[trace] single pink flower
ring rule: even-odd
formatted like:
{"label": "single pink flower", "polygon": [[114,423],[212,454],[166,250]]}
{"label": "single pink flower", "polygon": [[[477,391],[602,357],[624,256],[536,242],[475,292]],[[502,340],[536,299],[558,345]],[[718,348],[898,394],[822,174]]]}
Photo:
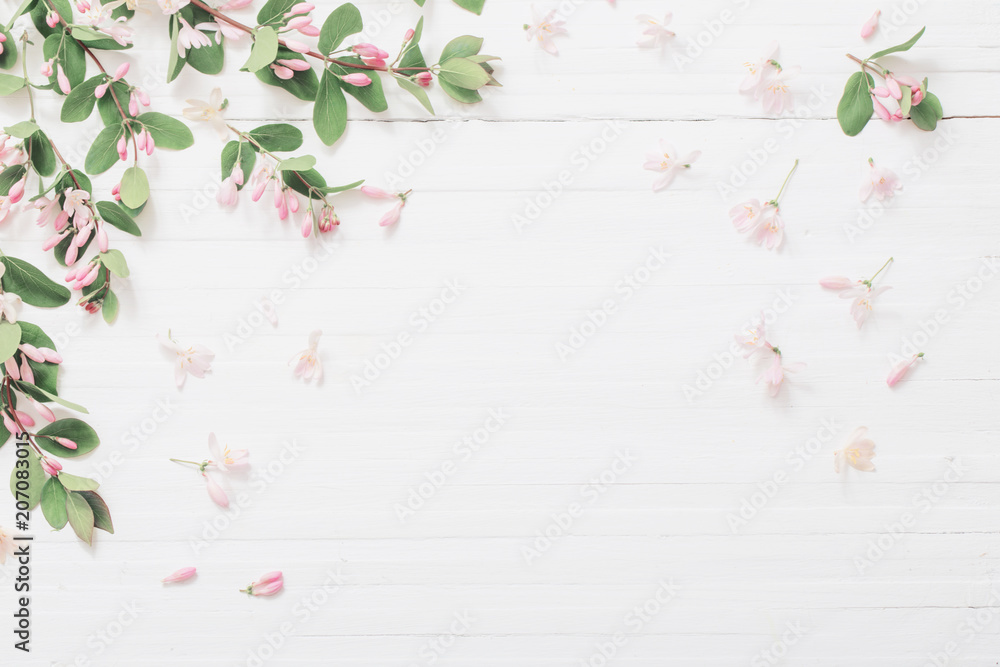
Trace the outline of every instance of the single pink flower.
{"label": "single pink flower", "polygon": [[873,308],[873,299],[891,288],[890,286],[884,286],[873,289],[871,286],[864,286],[860,294],[846,293],[841,294],[841,298],[854,298],[851,308],[851,314],[856,323],[859,330],[867,320],[871,313]]}
{"label": "single pink flower", "polygon": [[779,65],[775,65],[774,70],[766,74],[759,95],[765,113],[778,115],[792,107],[793,94],[787,82],[800,71],[800,67],[783,68]]}
{"label": "single pink flower", "polygon": [[845,464],[863,472],[875,472],[875,467],[872,461],[875,455],[875,443],[867,435],[868,427],[858,427],[851,435],[845,448],[834,452],[834,466],[836,472],[840,472]]}
{"label": "single pink flower", "polygon": [[56,419],[54,414],[50,408],[44,404],[34,399],[31,399],[32,405],[42,418],[51,423],[55,421]]}
{"label": "single pink flower", "polygon": [[700,157],[702,151],[694,151],[681,156],[672,145],[661,139],[659,143],[659,150],[647,153],[646,161],[643,165],[644,169],[661,173],[652,183],[652,191],[657,192],[670,185],[678,173],[685,169],[689,169],[692,163]]}
{"label": "single pink flower", "polygon": [[54,437],[53,440],[62,446],[68,449],[75,450],[79,447],[76,442],[68,438],[62,437]]}
{"label": "single pink flower", "polygon": [[169,337],[163,338],[158,335],[157,337],[162,346],[175,353],[175,382],[178,387],[183,386],[187,375],[192,375],[198,378],[203,378],[210,369],[211,363],[214,358],[214,353],[204,346],[196,345],[185,347]]}
{"label": "single pink flower", "polygon": [[527,24],[523,26],[528,41],[535,39],[543,50],[552,55],[558,55],[558,50],[553,41],[554,37],[561,34],[568,34],[565,25],[565,21],[557,18],[557,10],[551,10],[543,16],[532,5],[533,24]]}
{"label": "single pink flower", "polygon": [[791,364],[784,364],[780,350],[776,346],[770,350],[773,354],[772,360],[758,378],[757,382],[764,381],[767,386],[769,394],[773,397],[777,396],[787,373],[797,372],[805,369],[805,364],[799,362]]}
{"label": "single pink flower", "polygon": [[383,227],[394,225],[400,218],[402,210],[405,204],[405,200],[400,199],[400,201],[381,217],[378,224]]}
{"label": "single pink flower", "polygon": [[878,25],[881,10],[876,10],[874,13],[863,25],[860,32],[860,36],[865,39],[871,36],[875,31]]}
{"label": "single pink flower", "polygon": [[161,580],[164,583],[173,583],[185,581],[194,577],[197,573],[196,567],[184,567],[174,572]]}
{"label": "single pink flower", "polygon": [[359,73],[354,73],[341,77],[341,80],[351,85],[361,87],[367,86],[371,84],[371,79],[368,75],[358,72]]}
{"label": "single pink flower", "polygon": [[412,77],[412,78],[419,86],[424,87],[429,87],[433,81],[433,75],[428,71],[422,71]]}
{"label": "single pink flower", "polygon": [[892,115],[884,105],[882,105],[873,95],[872,100],[874,109],[877,116],[882,120],[887,122],[892,120]]}
{"label": "single pink flower", "polygon": [[637,42],[638,46],[645,48],[655,48],[665,43],[677,34],[665,27],[672,21],[672,12],[667,12],[662,22],[649,14],[641,14],[635,17],[643,25],[643,30]]}
{"label": "single pink flower", "polygon": [[202,475],[206,482],[208,494],[215,503],[221,507],[228,508],[229,504],[229,498],[225,492],[213,478],[203,471]]}
{"label": "single pink flower", "polygon": [[362,58],[384,59],[389,57],[389,53],[369,43],[360,43],[351,47],[351,50]]}
{"label": "single pink flower", "polygon": [[40,460],[40,464],[45,473],[51,476],[57,476],[62,469],[62,465],[57,460],[46,457],[42,457]]}
{"label": "single pink flower", "polygon": [[308,341],[308,347],[294,356],[289,364],[294,364],[294,375],[308,382],[315,377],[318,383],[322,378],[322,361],[318,353],[318,343],[323,331],[317,329],[310,333]]}
{"label": "single pink flower", "polygon": [[766,325],[763,312],[761,314],[759,320],[756,324],[752,323],[745,328],[743,332],[735,336],[736,341],[741,349],[744,357],[749,359],[763,354],[770,351],[773,346],[766,341]]}
{"label": "single pink flower", "polygon": [[[733,207],[729,212],[731,221],[738,232],[744,233],[755,231],[761,221],[762,208],[759,199],[750,199]],[[771,206],[768,202],[764,207]]]}
{"label": "single pink flower", "polygon": [[301,72],[311,69],[310,63],[300,59],[280,59],[275,61],[280,65],[292,70]]}
{"label": "single pink flower", "polygon": [[867,166],[863,168],[864,173],[861,185],[859,189],[859,198],[863,203],[874,193],[879,201],[893,198],[898,190],[902,188],[899,178],[892,170],[884,167],[876,167],[872,158],[868,159]]}
{"label": "single pink flower", "polygon": [[279,570],[265,575],[260,579],[248,585],[246,589],[242,589],[241,591],[253,596],[270,596],[280,592],[283,588],[283,575]]}
{"label": "single pink flower", "polygon": [[769,250],[778,249],[783,241],[784,224],[776,206],[764,209],[760,218],[760,222],[751,237],[759,244]]}
{"label": "single pink flower", "polygon": [[917,106],[923,101],[924,97],[924,92],[922,88],[918,86],[912,89],[911,102],[911,106]]}
{"label": "single pink flower", "polygon": [[739,89],[741,93],[752,94],[755,99],[759,99],[761,93],[768,80],[777,70],[775,58],[779,48],[777,41],[772,41],[767,47],[763,56],[754,62],[745,62],[744,65],[748,71],[740,85]]}
{"label": "single pink flower", "polygon": [[210,463],[222,472],[228,472],[246,469],[250,464],[248,451],[244,449],[238,450],[222,449],[214,432],[209,434],[208,448],[212,458]]}
{"label": "single pink flower", "polygon": [[69,94],[72,89],[69,80],[65,73],[61,64],[57,65],[57,82],[60,89],[64,94]]}
{"label": "single pink flower", "polygon": [[914,364],[920,359],[924,357],[924,353],[921,352],[914,355],[909,359],[895,366],[891,371],[887,379],[887,384],[890,388],[894,386],[904,378]]}

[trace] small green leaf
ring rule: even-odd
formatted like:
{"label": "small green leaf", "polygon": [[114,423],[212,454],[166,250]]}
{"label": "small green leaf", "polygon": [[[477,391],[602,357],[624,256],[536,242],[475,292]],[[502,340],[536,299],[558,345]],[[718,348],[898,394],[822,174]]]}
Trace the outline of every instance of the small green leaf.
{"label": "small green leaf", "polygon": [[475,90],[469,90],[455,86],[439,76],[438,83],[443,91],[457,101],[467,104],[477,103],[482,101],[481,95]]}
{"label": "small green leaf", "polygon": [[[37,443],[43,449],[58,456],[68,458],[78,457],[95,449],[100,443],[98,435],[87,423],[75,418],[64,418],[56,421],[46,426],[37,432]],[[77,443],[78,449],[67,448],[53,440],[49,437],[65,437]]]}
{"label": "small green leaf", "polygon": [[24,87],[26,83],[26,78],[5,74],[0,74],[0,96],[5,96],[17,91]]}
{"label": "small green leaf", "polygon": [[104,297],[101,309],[102,317],[106,323],[111,324],[115,321],[119,310],[119,301],[116,294],[111,290],[109,288]]}
{"label": "small green leaf", "polygon": [[141,230],[131,217],[127,214],[123,208],[114,203],[105,201],[101,201],[96,204],[97,209],[104,221],[125,232],[135,236],[141,236]]}
{"label": "small green leaf", "polygon": [[943,116],[943,112],[938,98],[933,93],[927,92],[924,98],[919,105],[912,106],[910,110],[910,116],[914,124],[920,129],[926,131],[933,131],[936,127],[937,123]]}
{"label": "small green leaf", "polygon": [[347,105],[341,86],[339,78],[327,70],[323,72],[313,111],[313,123],[317,134],[323,143],[329,146],[336,142],[343,134],[346,129],[347,119]]}
{"label": "small green leaf", "polygon": [[66,490],[73,491],[94,491],[98,489],[100,484],[95,480],[70,474],[65,472],[59,472],[58,479]]}
{"label": "small green leaf", "polygon": [[417,100],[427,111],[433,115],[434,111],[426,91],[419,85],[408,79],[400,78],[395,78],[397,84],[402,88],[413,95]]}
{"label": "small green leaf", "polygon": [[452,58],[459,57],[468,57],[478,54],[482,46],[484,39],[468,35],[464,35],[451,40],[444,48],[438,61],[443,63]]}
{"label": "small green leaf", "polygon": [[105,127],[96,137],[85,159],[85,168],[89,174],[99,174],[106,171],[120,160],[117,148],[118,141],[124,133],[121,123]]}
{"label": "small green leaf", "polygon": [[67,492],[57,477],[51,477],[45,482],[41,493],[40,502],[43,515],[48,523],[56,530],[61,530],[67,524]]}
{"label": "small green leaf", "polygon": [[124,278],[129,276],[129,270],[124,255],[118,249],[110,249],[106,252],[102,252],[98,256],[100,260],[111,272],[120,277]]}
{"label": "small green leaf", "polygon": [[454,0],[455,4],[478,15],[481,15],[485,0]]}
{"label": "small green leaf", "polygon": [[489,83],[490,77],[480,65],[463,57],[449,59],[440,65],[439,78],[457,87],[469,90],[477,90]]}
{"label": "small green leaf", "polygon": [[870,120],[874,109],[873,103],[869,92],[874,82],[870,74],[863,72],[855,72],[848,80],[837,109],[837,117],[844,133],[850,136],[855,136],[860,133]]}
{"label": "small green leaf", "polygon": [[6,320],[0,320],[0,364],[13,356],[17,350],[21,340],[21,330],[19,325]]}
{"label": "small green leaf", "polygon": [[145,112],[136,117],[153,137],[156,147],[178,150],[186,149],[194,144],[194,138],[192,132],[183,122],[161,113],[155,112]]}
{"label": "small green leaf", "polygon": [[36,172],[43,176],[51,176],[55,173],[57,166],[56,158],[50,141],[43,131],[39,130],[28,139],[28,146],[31,157],[31,163]]}
{"label": "small green leaf", "polygon": [[61,110],[60,116],[61,122],[80,122],[90,117],[97,102],[95,95],[96,88],[105,80],[104,75],[99,75],[86,80],[74,88],[66,97]]}
{"label": "small green leaf", "polygon": [[107,505],[103,499],[94,491],[80,491],[79,495],[87,501],[91,508],[94,514],[94,526],[109,533],[114,534],[114,529],[110,513]]}
{"label": "small green leaf", "polygon": [[237,189],[241,190],[244,186],[253,170],[256,159],[256,152],[250,143],[245,141],[236,141],[234,140],[227,143],[222,152],[221,157],[221,178],[224,179],[230,176],[238,157],[240,164],[240,168],[244,176],[244,184],[237,184]]}
{"label": "small green leaf", "polygon": [[25,139],[29,137],[40,130],[40,128],[34,121],[21,121],[11,126],[3,127],[5,133],[13,137]]}
{"label": "small green leaf", "polygon": [[276,167],[276,171],[284,171],[288,170],[297,171],[306,171],[311,169],[316,163],[316,157],[309,155],[298,156],[281,161]]}
{"label": "small green leaf", "polygon": [[92,543],[95,517],[94,513],[86,499],[77,492],[70,491],[67,496],[66,509],[69,523],[78,537],[89,545],[93,544]]}
{"label": "small green leaf", "polygon": [[286,171],[282,172],[282,176],[283,182],[297,192],[311,198],[318,198],[318,195],[307,187],[306,183],[322,192],[327,186],[326,182],[322,175],[314,169],[300,172],[294,171]]}
{"label": "small green leaf", "polygon": [[0,26],[0,33],[7,39],[3,44],[3,51],[0,55],[0,69],[10,69],[16,64],[18,51],[16,42],[10,33]]}
{"label": "small green leaf", "polygon": [[271,64],[275,59],[277,55],[279,45],[278,40],[278,36],[274,29],[268,26],[264,26],[257,29],[254,35],[254,39],[251,53],[242,69],[251,72],[255,72]]}
{"label": "small green leaf", "polygon": [[354,4],[346,3],[336,8],[326,19],[321,30],[318,42],[318,51],[322,54],[329,54],[338,48],[346,37],[363,31],[363,22],[360,12]]}
{"label": "small green leaf", "polygon": [[69,301],[70,291],[65,287],[54,282],[34,266],[22,260],[4,255],[0,260],[6,267],[6,271],[0,280],[4,291],[17,293],[25,303],[40,307],[55,307],[63,305]]}
{"label": "small green leaf", "polygon": [[280,123],[260,126],[246,133],[266,151],[285,152],[297,150],[302,144],[303,136],[300,130],[289,124]]}
{"label": "small green leaf", "polygon": [[924,34],[926,27],[922,27],[920,31],[904,43],[879,51],[871,55],[867,60],[873,60],[894,53],[906,51],[913,47],[922,36]]}
{"label": "small green leaf", "polygon": [[144,204],[147,200],[149,196],[149,186],[147,177],[144,171],[138,166],[132,166],[124,171],[121,181],[120,195],[123,203],[132,208],[136,208]]}
{"label": "small green leaf", "polygon": [[900,110],[904,117],[908,116],[909,114],[912,101],[912,92],[909,86],[902,85],[900,86],[901,92],[901,98],[899,101]]}

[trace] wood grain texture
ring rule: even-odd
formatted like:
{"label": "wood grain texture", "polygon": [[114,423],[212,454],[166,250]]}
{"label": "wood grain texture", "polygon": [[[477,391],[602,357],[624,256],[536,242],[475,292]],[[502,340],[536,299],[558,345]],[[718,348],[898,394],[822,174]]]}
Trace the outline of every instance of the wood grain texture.
{"label": "wood grain texture", "polygon": [[[994,199],[1000,148],[998,3],[913,0],[880,7],[891,33],[864,45],[856,35],[875,6],[855,0],[825,4],[786,0],[715,0],[667,5],[633,0],[566,2],[569,32],[554,59],[523,39],[529,2],[488,0],[482,17],[430,0],[424,10],[429,57],[458,33],[483,35],[505,86],[470,108],[430,91],[439,116],[431,118],[401,91],[390,90],[390,111],[374,115],[350,100],[348,133],[334,148],[323,148],[310,127],[311,108],[237,70],[247,45],[234,49],[221,78],[185,71],[174,85],[162,84],[167,48],[160,15],[140,17],[141,43],[124,57],[152,94],[154,110],[178,116],[185,100],[220,86],[230,101],[229,119],[243,129],[278,120],[300,126],[328,179],[415,189],[397,229],[377,228],[382,206],[353,193],[340,199],[341,228],[320,247],[246,197],[232,212],[215,205],[220,144],[208,127],[195,127],[195,147],[146,160],[152,191],[140,239],[115,235],[133,270],[119,290],[122,316],[112,328],[71,308],[24,314],[54,334],[66,360],[60,391],[89,407],[103,446],[66,469],[99,477],[118,531],[86,549],[68,531],[49,533],[35,516],[34,651],[29,658],[0,646],[3,664],[121,667],[173,665],[578,667],[582,665],[959,667],[995,665],[1000,654],[1000,537],[997,533],[1000,257]],[[835,119],[836,102],[852,66],[844,56],[904,40],[924,24],[928,32],[899,70],[929,76],[947,115],[935,134],[874,122],[856,139],[843,136]],[[770,331],[788,359],[809,364],[774,400],[755,381],[757,372],[731,352],[732,335],[760,310],[775,311]],[[772,119],[737,91],[743,67],[773,39],[780,41],[782,65],[801,65],[794,112]],[[771,254],[735,234],[726,211],[742,198],[772,198],[795,158],[802,162],[783,199],[786,247]],[[216,509],[197,475],[168,458],[204,458],[208,432],[252,453],[253,473],[231,482],[233,508]],[[874,317],[858,332],[843,301],[816,284],[824,274],[867,275],[894,256]],[[153,336],[167,331],[218,352],[212,374],[177,391],[169,359]],[[664,193],[652,194],[643,156],[661,138],[704,155]],[[359,1],[371,41],[391,45],[422,13],[414,4]],[[832,453],[862,424],[877,442],[877,474],[834,474]],[[861,167],[869,156],[900,173],[905,189],[884,208],[858,202]],[[58,273],[28,215],[0,228],[4,250]],[[661,52],[635,49],[636,14],[671,10],[678,37]],[[296,383],[286,363],[319,327],[326,378],[319,388]],[[95,127],[58,125],[58,108],[44,95],[39,120],[79,163]],[[891,359],[910,344],[928,353],[926,361],[894,392],[884,386]],[[273,599],[248,599],[236,590],[273,568],[286,572],[287,590]],[[0,614],[10,618],[14,569],[0,569]],[[158,579],[187,564],[200,569],[192,582],[163,588]],[[277,328],[254,313],[259,298],[279,297]],[[16,96],[0,104],[4,119],[22,117],[27,101]],[[114,170],[94,183],[105,192],[118,176]]]}

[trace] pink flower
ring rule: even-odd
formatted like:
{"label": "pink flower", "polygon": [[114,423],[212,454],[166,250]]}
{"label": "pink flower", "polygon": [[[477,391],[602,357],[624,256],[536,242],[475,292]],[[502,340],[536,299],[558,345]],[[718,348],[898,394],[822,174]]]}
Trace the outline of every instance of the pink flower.
{"label": "pink flower", "polygon": [[860,330],[872,312],[874,298],[892,288],[889,286],[884,286],[874,289],[869,285],[863,287],[861,293],[857,294],[853,292],[845,292],[841,294],[841,298],[854,298],[851,308],[851,314]]}
{"label": "pink flower", "polygon": [[881,10],[876,10],[874,13],[863,25],[860,32],[860,36],[866,39],[872,35],[876,30],[881,12]]}
{"label": "pink flower", "polygon": [[206,372],[210,371],[211,362],[214,358],[214,353],[206,347],[199,345],[184,347],[170,337],[164,338],[157,335],[158,339],[163,347],[175,353],[175,381],[178,387],[183,386],[188,373],[198,378],[203,378]]}
{"label": "pink flower", "polygon": [[368,197],[384,199],[395,199],[396,195],[388,192],[380,188],[365,185],[367,186],[361,186],[360,191]]}
{"label": "pink flower", "polygon": [[864,472],[875,472],[875,467],[872,461],[875,455],[875,443],[867,435],[868,427],[858,427],[851,435],[845,448],[834,452],[834,463],[835,471],[839,473],[845,464]]}
{"label": "pink flower", "polygon": [[240,591],[253,596],[270,596],[280,592],[283,588],[283,574],[279,571],[275,571],[262,576],[261,578],[247,586],[247,588]]}
{"label": "pink flower", "polygon": [[227,472],[246,469],[250,466],[248,450],[243,449],[237,450],[231,450],[227,447],[224,451],[219,444],[217,437],[214,432],[209,434],[209,451],[212,457],[210,463],[222,472]]}
{"label": "pink flower", "polygon": [[396,205],[382,216],[378,222],[379,226],[384,227],[394,225],[400,218],[402,209],[406,201],[401,199]]}
{"label": "pink flower", "polygon": [[667,187],[681,170],[690,168],[691,164],[700,157],[702,151],[694,151],[682,156],[676,151],[672,145],[661,139],[659,143],[659,152],[651,152],[647,154],[647,160],[642,167],[651,171],[660,172],[660,176],[655,179],[652,186],[653,192],[657,192]]}
{"label": "pink flower", "polygon": [[889,169],[884,167],[876,167],[872,158],[868,159],[867,166],[864,170],[863,180],[859,190],[859,198],[864,203],[874,193],[879,201],[893,198],[897,190],[902,188],[897,175]]}
{"label": "pink flower", "polygon": [[742,350],[743,357],[749,359],[758,356],[770,351],[772,347],[766,340],[766,325],[763,312],[757,324],[751,323],[746,327],[742,333],[736,335],[735,340]]}
{"label": "pink flower", "polygon": [[193,27],[182,17],[178,16],[178,19],[181,25],[177,37],[177,49],[179,57],[185,57],[187,50],[191,48],[200,48],[206,46],[210,46],[211,40],[201,31]]}
{"label": "pink flower", "polygon": [[912,366],[920,359],[924,357],[924,353],[921,352],[914,355],[908,360],[906,360],[894,367],[887,378],[887,384],[890,388],[894,386],[906,376]]}
{"label": "pink flower", "polygon": [[676,34],[665,27],[672,21],[672,12],[667,12],[662,22],[648,14],[640,14],[636,18],[644,27],[640,37],[637,41],[638,46],[645,48],[654,48],[663,44]]}
{"label": "pink flower", "polygon": [[60,16],[57,12],[53,11],[49,11],[47,15],[45,20],[46,24],[49,28],[55,28],[60,22]]}
{"label": "pink flower", "polygon": [[280,59],[275,62],[294,71],[305,71],[311,69],[311,66],[306,61],[299,59]]}
{"label": "pink flower", "polygon": [[42,63],[40,70],[41,74],[46,77],[51,77],[55,71],[53,69],[54,59],[50,59]]}
{"label": "pink flower", "polygon": [[408,29],[404,34],[404,42],[409,42],[414,37],[415,33],[416,32],[412,29]]}
{"label": "pink flower", "polygon": [[289,49],[297,53],[304,54],[310,51],[311,49],[309,45],[303,42],[295,40],[289,39],[285,40],[285,46]]}
{"label": "pink flower", "polygon": [[303,220],[300,229],[303,238],[307,238],[311,235],[315,222],[312,208],[308,209],[303,217]]}
{"label": "pink flower", "polygon": [[765,80],[758,96],[762,101],[764,113],[780,114],[785,110],[791,108],[793,96],[787,82],[801,70],[798,66],[784,69],[779,65],[774,65],[774,71],[765,74]]}
{"label": "pink flower", "polygon": [[57,476],[62,469],[62,465],[57,460],[46,457],[42,457],[40,460],[40,464],[45,473],[51,476]]}
{"label": "pink flower", "polygon": [[30,399],[32,404],[32,405],[42,418],[51,423],[56,419],[54,414],[50,408],[34,399]]}
{"label": "pink flower", "polygon": [[66,75],[61,64],[57,65],[57,82],[60,89],[64,94],[69,94],[71,91],[71,86],[67,76]]}
{"label": "pink flower", "polygon": [[745,62],[744,66],[749,70],[740,85],[739,89],[741,93],[752,94],[755,99],[759,99],[761,93],[769,78],[776,70],[776,64],[774,60],[780,46],[776,41],[772,41],[765,50],[764,55],[755,62]]}
{"label": "pink flower", "polygon": [[429,87],[433,81],[433,75],[428,71],[423,71],[411,77],[419,86],[424,87]]}
{"label": "pink flower", "polygon": [[729,213],[731,221],[738,232],[743,233],[756,232],[757,228],[764,222],[765,216],[771,215],[770,210],[774,208],[772,203],[768,202],[762,207],[758,199],[753,198],[741,203],[733,207]]}
{"label": "pink flower", "polygon": [[533,5],[532,10],[534,25],[523,25],[528,41],[535,39],[543,50],[552,55],[558,55],[558,50],[552,39],[557,35],[567,34],[564,20],[556,19],[556,10],[551,10],[542,17]]}
{"label": "pink flower", "polygon": [[844,276],[829,276],[820,280],[819,284],[826,289],[841,290],[858,288],[862,283],[859,281],[853,281],[849,278]]}
{"label": "pink flower", "polygon": [[184,567],[162,579],[162,583],[172,583],[185,581],[195,576],[197,572],[196,567]]}
{"label": "pink flower", "polygon": [[764,381],[767,386],[769,394],[774,398],[779,392],[786,373],[798,372],[805,368],[805,364],[800,362],[785,365],[782,359],[782,355],[779,348],[775,347],[770,349],[773,354],[772,360],[758,378],[757,382]]}
{"label": "pink flower", "polygon": [[341,80],[351,85],[361,87],[367,86],[371,84],[371,80],[369,76],[360,72],[358,73],[354,73],[341,77]]}
{"label": "pink flower", "polygon": [[399,221],[402,209],[405,205],[407,198],[412,191],[408,191],[394,194],[373,186],[361,186],[361,192],[367,196],[378,199],[398,199],[396,205],[381,217],[378,224],[383,227],[392,225]]}
{"label": "pink flower", "polygon": [[389,56],[388,52],[381,49],[370,43],[360,43],[353,46],[352,51],[364,59],[379,59],[383,60]]}
{"label": "pink flower", "polygon": [[11,203],[18,203],[23,198],[27,176],[25,176],[14,183],[10,188],[8,194]]}
{"label": "pink flower", "polygon": [[923,88],[918,86],[912,89],[911,100],[911,106],[917,106],[923,101],[924,97],[924,92]]}
{"label": "pink flower", "polygon": [[237,162],[231,170],[230,176],[223,180],[216,197],[219,204],[226,206],[233,206],[237,204],[238,200],[238,186],[243,183],[243,173]]}
{"label": "pink flower", "polygon": [[280,79],[285,80],[291,80],[294,76],[294,71],[289,68],[279,65],[276,63],[272,63],[270,67],[276,76]]}
{"label": "pink flower", "polygon": [[228,508],[229,504],[229,500],[227,495],[224,491],[213,478],[203,471],[202,475],[206,482],[208,494],[215,503],[221,507]]}
{"label": "pink flower", "polygon": [[314,376],[318,383],[322,378],[322,362],[317,351],[318,343],[323,331],[317,329],[310,333],[308,341],[308,347],[293,357],[290,364],[295,364],[294,371],[295,376],[309,382]]}

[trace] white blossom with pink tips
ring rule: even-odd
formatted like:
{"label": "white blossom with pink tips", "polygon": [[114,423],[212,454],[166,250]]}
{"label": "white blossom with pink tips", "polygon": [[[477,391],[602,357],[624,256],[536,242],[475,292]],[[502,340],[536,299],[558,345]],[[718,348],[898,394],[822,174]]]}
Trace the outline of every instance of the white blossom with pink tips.
{"label": "white blossom with pink tips", "polygon": [[915,353],[911,358],[895,364],[886,380],[888,387],[893,387],[905,377],[916,363],[925,356],[923,352]]}
{"label": "white blossom with pink tips", "polygon": [[211,363],[214,358],[214,352],[203,346],[197,344],[189,346],[185,346],[174,340],[169,333],[165,339],[157,334],[157,338],[162,346],[176,355],[175,362],[175,381],[178,388],[183,386],[186,378],[189,374],[199,378],[204,378],[206,372],[211,371]]}
{"label": "white blossom with pink tips", "polygon": [[224,99],[220,88],[215,88],[211,91],[208,101],[204,101],[197,99],[187,99],[186,101],[190,106],[182,110],[183,117],[191,120],[208,122],[224,142],[229,136],[229,130],[224,117],[224,112],[228,105],[228,100]]}
{"label": "white blossom with pink tips", "polygon": [[755,198],[744,201],[730,209],[729,213],[730,219],[736,230],[769,250],[777,249],[781,246],[784,236],[784,224],[779,212],[780,208],[779,201],[790,178],[797,168],[799,162],[797,159],[775,198],[766,202],[762,205],[760,201]]}
{"label": "white blossom with pink tips", "polygon": [[294,356],[289,364],[294,364],[294,376],[308,382],[315,378],[318,382],[323,378],[322,361],[318,353],[318,344],[323,332],[318,329],[311,332],[309,336],[308,347]]}
{"label": "white blossom with pink tips", "polygon": [[839,473],[842,469],[846,470],[847,466],[863,472],[875,472],[875,466],[872,461],[875,455],[875,443],[868,436],[868,427],[858,427],[850,436],[847,443],[843,449],[834,452],[834,470]]}
{"label": "white blossom with pink tips", "polygon": [[648,14],[641,14],[636,16],[637,21],[642,25],[643,29],[641,34],[637,41],[638,46],[642,48],[655,48],[664,44],[677,35],[666,27],[672,20],[672,12],[667,12],[662,21]]}
{"label": "white blossom with pink tips", "polygon": [[775,59],[780,48],[776,41],[772,41],[765,50],[764,54],[756,61],[744,63],[747,73],[740,85],[739,89],[741,93],[752,95],[755,100],[761,101],[765,113],[779,114],[791,107],[793,96],[787,81],[799,72],[800,67],[783,68]]}
{"label": "white blossom with pink tips", "polygon": [[892,170],[884,167],[876,167],[873,159],[869,158],[863,170],[862,182],[859,191],[859,199],[863,202],[867,201],[873,193],[879,201],[893,198],[898,190],[902,188],[899,178]]}
{"label": "white blossom with pink tips", "polygon": [[851,314],[860,330],[873,311],[874,299],[892,287],[888,286],[873,287],[873,281],[894,260],[891,256],[876,273],[869,279],[861,279],[854,281],[844,276],[829,276],[818,281],[823,288],[839,292],[840,298],[853,299],[851,307]]}
{"label": "white blossom with pink tips", "polygon": [[736,335],[735,339],[744,357],[752,362],[762,360],[766,365],[757,379],[757,383],[764,382],[771,397],[777,396],[786,377],[786,373],[798,372],[805,368],[805,364],[800,362],[785,364],[780,349],[767,340],[766,321],[763,311],[758,320],[752,323],[742,332]]}
{"label": "white blossom with pink tips", "polygon": [[681,156],[672,144],[660,139],[658,146],[658,150],[654,150],[648,153],[642,168],[651,171],[658,172],[659,176],[654,181],[652,185],[653,192],[658,192],[669,186],[673,181],[678,173],[689,168],[701,155],[701,151],[696,150]]}
{"label": "white blossom with pink tips", "polygon": [[785,379],[787,373],[799,372],[805,369],[806,365],[801,362],[797,362],[788,364],[784,363],[782,353],[778,347],[772,347],[764,354],[770,356],[770,360],[762,373],[758,376],[757,383],[764,382],[768,390],[769,395],[773,397],[777,396]]}
{"label": "white blossom with pink tips", "polygon": [[873,14],[862,26],[860,32],[860,36],[865,39],[871,36],[876,31],[881,13],[881,10],[876,10]]}
{"label": "white blossom with pink tips", "polygon": [[376,199],[396,200],[396,204],[387,212],[381,217],[378,224],[384,227],[393,225],[400,219],[401,213],[412,190],[408,190],[405,192],[391,193],[380,188],[369,186],[362,186],[360,189],[362,193],[369,197]]}
{"label": "white blossom with pink tips", "polygon": [[231,450],[227,448],[223,449],[219,444],[217,437],[214,433],[210,433],[208,446],[211,457],[200,462],[181,459],[171,458],[173,462],[196,466],[206,485],[206,490],[211,500],[221,507],[228,508],[229,504],[229,496],[209,472],[210,469],[225,474],[246,470],[249,466],[249,455],[247,450]]}
{"label": "white blossom with pink tips", "polygon": [[552,10],[543,15],[532,5],[533,23],[523,25],[528,41],[535,40],[543,50],[552,55],[558,55],[558,49],[553,41],[554,37],[561,34],[566,34],[565,21],[557,18],[557,10]]}

